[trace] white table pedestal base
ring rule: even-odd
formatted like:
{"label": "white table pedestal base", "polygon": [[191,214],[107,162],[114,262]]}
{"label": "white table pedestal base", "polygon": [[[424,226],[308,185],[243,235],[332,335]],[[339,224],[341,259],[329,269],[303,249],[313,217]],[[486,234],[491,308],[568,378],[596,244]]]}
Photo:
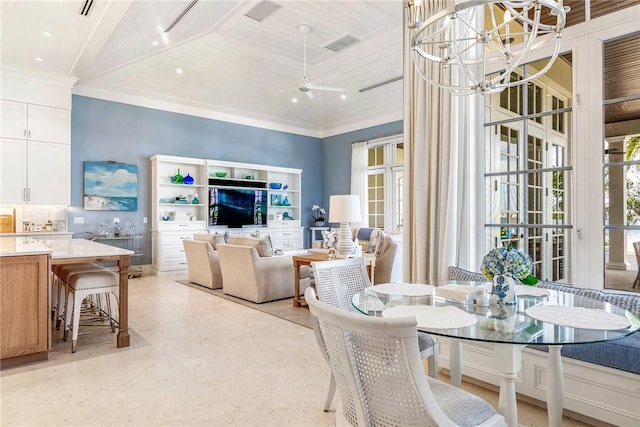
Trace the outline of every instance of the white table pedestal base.
{"label": "white table pedestal base", "polygon": [[515,383],[517,375],[521,368],[521,351],[524,345],[519,345],[496,343],[494,346],[494,357],[497,369],[502,375],[499,393],[498,413],[503,415],[509,427],[518,427],[518,422]]}
{"label": "white table pedestal base", "polygon": [[455,339],[451,339],[450,346],[450,384],[454,386],[459,388],[461,387],[462,369],[462,353],[461,344],[460,340]]}
{"label": "white table pedestal base", "polygon": [[561,356],[561,345],[551,346],[548,346],[548,362],[547,385],[547,407],[549,427],[561,427],[562,423],[563,409],[563,372]]}

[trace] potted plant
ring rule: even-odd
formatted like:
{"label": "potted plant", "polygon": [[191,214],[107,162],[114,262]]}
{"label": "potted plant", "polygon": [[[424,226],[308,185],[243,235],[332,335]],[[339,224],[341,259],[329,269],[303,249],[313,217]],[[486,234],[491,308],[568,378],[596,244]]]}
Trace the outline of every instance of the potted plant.
{"label": "potted plant", "polygon": [[312,209],[313,215],[312,213],[312,217],[314,221],[314,226],[321,227],[325,225],[325,217],[326,213],[325,209],[317,205],[313,205]]}

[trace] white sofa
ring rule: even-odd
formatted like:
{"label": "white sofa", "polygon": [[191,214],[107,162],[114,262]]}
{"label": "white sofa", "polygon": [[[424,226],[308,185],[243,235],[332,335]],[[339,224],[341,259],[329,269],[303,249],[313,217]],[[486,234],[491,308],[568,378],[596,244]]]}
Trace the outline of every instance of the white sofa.
{"label": "white sofa", "polygon": [[[260,256],[255,247],[241,245],[227,244],[218,246],[219,261],[223,279],[223,293],[257,303],[261,303],[281,299],[294,297],[294,269],[291,255]],[[300,294],[302,295],[310,283],[310,269],[302,267],[301,272]]]}

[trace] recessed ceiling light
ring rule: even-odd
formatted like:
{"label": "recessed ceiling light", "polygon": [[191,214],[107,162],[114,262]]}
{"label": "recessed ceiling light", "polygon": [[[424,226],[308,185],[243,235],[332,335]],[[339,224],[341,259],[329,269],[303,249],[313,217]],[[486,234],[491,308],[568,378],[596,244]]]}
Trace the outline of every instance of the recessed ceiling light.
{"label": "recessed ceiling light", "polygon": [[52,37],[53,35],[53,33],[47,31],[43,31],[42,34],[43,35],[47,37]]}
{"label": "recessed ceiling light", "polygon": [[298,99],[296,98],[292,98],[292,103],[297,103]]}
{"label": "recessed ceiling light", "polygon": [[342,94],[341,97],[341,99],[345,100],[347,98],[345,94]]}
{"label": "recessed ceiling light", "polygon": [[159,45],[159,42],[157,41],[155,41],[151,43],[153,44],[151,45],[155,46]]}
{"label": "recessed ceiling light", "polygon": [[176,71],[177,74],[182,74],[183,72],[184,71],[180,68],[177,68]]}
{"label": "recessed ceiling light", "polygon": [[44,62],[44,59],[40,57],[35,57],[35,60],[39,62]]}

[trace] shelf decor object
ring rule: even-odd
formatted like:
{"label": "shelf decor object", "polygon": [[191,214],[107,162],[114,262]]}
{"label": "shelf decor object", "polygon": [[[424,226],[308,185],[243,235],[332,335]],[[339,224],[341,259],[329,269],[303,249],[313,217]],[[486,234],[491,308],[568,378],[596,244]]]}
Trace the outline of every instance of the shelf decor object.
{"label": "shelf decor object", "polygon": [[187,185],[193,185],[194,183],[194,178],[190,176],[190,175],[188,172],[187,174],[183,179],[183,183]]}
{"label": "shelf decor object", "polygon": [[172,181],[172,183],[177,184],[183,184],[184,180],[184,178],[180,173],[180,169],[177,169],[177,173],[173,176]]}
{"label": "shelf decor object", "polygon": [[360,201],[358,195],[330,195],[329,216],[329,222],[337,222],[341,224],[338,233],[337,250],[340,255],[345,257],[351,254],[355,251],[355,244],[351,238],[351,234],[350,222],[361,222]]}
{"label": "shelf decor object", "polygon": [[101,162],[84,161],[84,210],[131,211],[137,211],[137,175],[138,169],[137,165],[120,163],[111,161]]}
{"label": "shelf decor object", "polygon": [[[497,1],[493,0],[435,2],[426,0],[412,0],[405,9],[407,14],[406,20],[411,36],[410,51],[417,73],[430,84],[449,90],[454,95],[497,93],[509,87],[521,85],[538,78],[548,71],[557,57],[569,7],[563,7],[562,1],[546,0]],[[540,65],[536,72],[521,78],[513,74],[521,65],[532,61],[530,52],[553,44],[553,53],[544,66]]]}

